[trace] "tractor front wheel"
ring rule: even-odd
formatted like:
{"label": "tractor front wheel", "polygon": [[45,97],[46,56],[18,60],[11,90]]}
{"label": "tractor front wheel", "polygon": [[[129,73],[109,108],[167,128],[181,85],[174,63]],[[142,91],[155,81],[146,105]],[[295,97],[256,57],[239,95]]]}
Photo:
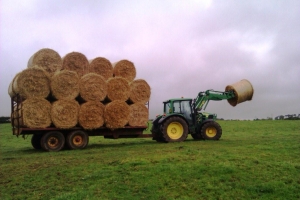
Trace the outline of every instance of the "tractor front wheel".
{"label": "tractor front wheel", "polygon": [[222,130],[220,125],[216,122],[215,121],[211,121],[204,124],[201,129],[201,134],[203,138],[203,139],[208,140],[219,140],[222,134]]}
{"label": "tractor front wheel", "polygon": [[179,117],[171,117],[165,121],[162,126],[162,137],[165,142],[179,142],[183,141],[187,138],[188,134],[188,127],[186,121]]}

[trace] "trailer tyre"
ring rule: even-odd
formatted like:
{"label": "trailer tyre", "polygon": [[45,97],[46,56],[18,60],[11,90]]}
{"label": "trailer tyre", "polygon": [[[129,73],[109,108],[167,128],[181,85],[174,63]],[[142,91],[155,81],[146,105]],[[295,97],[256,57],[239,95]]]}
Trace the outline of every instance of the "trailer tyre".
{"label": "trailer tyre", "polygon": [[41,141],[42,135],[38,134],[33,134],[31,139],[31,143],[34,149],[38,149],[36,150],[42,149],[41,145]]}
{"label": "trailer tyre", "polygon": [[65,138],[63,134],[61,132],[57,131],[51,131],[47,133],[41,138],[41,147],[46,151],[59,151],[64,147],[65,143]]}
{"label": "trailer tyre", "polygon": [[204,124],[201,129],[201,134],[203,138],[203,139],[208,140],[219,140],[222,134],[222,130],[220,125],[216,122],[215,121],[211,121]]}
{"label": "trailer tyre", "polygon": [[179,117],[171,117],[165,121],[162,126],[162,136],[165,142],[179,142],[183,141],[187,138],[188,134],[188,127],[186,121]]}
{"label": "trailer tyre", "polygon": [[87,146],[89,141],[89,137],[87,133],[83,131],[79,130],[77,131],[75,131],[68,134],[66,140],[67,146],[71,149],[83,149]]}

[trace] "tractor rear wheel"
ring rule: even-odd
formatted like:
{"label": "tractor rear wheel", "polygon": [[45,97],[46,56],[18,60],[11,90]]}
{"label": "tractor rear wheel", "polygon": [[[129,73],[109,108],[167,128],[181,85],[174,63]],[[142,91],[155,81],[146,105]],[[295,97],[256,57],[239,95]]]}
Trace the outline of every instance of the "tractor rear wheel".
{"label": "tractor rear wheel", "polygon": [[201,134],[203,138],[203,139],[208,140],[219,140],[222,134],[222,130],[220,125],[217,122],[213,121],[209,121],[202,126],[201,130]]}
{"label": "tractor rear wheel", "polygon": [[179,142],[183,141],[187,138],[188,134],[188,126],[186,122],[182,118],[178,117],[171,117],[165,121],[162,125],[162,137],[165,142]]}
{"label": "tractor rear wheel", "polygon": [[85,148],[88,144],[89,140],[89,137],[87,133],[83,131],[79,130],[78,131],[74,131],[68,134],[66,139],[66,143],[69,148],[72,149],[81,149]]}
{"label": "tractor rear wheel", "polygon": [[42,149],[41,145],[41,141],[42,135],[40,134],[33,134],[31,139],[31,143],[34,149],[38,149],[36,150]]}
{"label": "tractor rear wheel", "polygon": [[65,138],[63,134],[61,132],[57,131],[50,131],[42,136],[41,141],[41,147],[46,151],[59,151],[64,147],[65,143]]}

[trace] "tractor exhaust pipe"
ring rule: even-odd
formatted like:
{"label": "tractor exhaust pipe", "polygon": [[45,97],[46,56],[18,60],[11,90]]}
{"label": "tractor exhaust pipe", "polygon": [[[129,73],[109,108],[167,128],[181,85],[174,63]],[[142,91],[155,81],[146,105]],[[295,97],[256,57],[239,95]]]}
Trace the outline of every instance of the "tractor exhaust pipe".
{"label": "tractor exhaust pipe", "polygon": [[226,86],[225,91],[228,91],[233,90],[235,95],[236,96],[232,98],[227,100],[230,105],[235,106],[238,104],[243,102],[252,100],[253,95],[254,91],[252,84],[247,80],[245,79],[242,80],[233,84],[229,85]]}

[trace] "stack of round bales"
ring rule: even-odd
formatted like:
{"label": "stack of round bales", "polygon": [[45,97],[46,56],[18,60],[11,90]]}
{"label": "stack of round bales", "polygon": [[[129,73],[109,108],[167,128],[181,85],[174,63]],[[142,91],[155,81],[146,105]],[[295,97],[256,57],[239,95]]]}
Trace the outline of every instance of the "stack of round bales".
{"label": "stack of round bales", "polygon": [[61,66],[62,60],[59,54],[55,51],[51,49],[46,48],[40,50],[31,56],[28,62],[27,68],[15,75],[8,89],[8,94],[12,97],[19,95],[22,101],[17,105],[12,112],[12,117],[16,119],[21,118],[15,123],[15,125],[32,128],[44,128],[50,126],[52,121],[51,118],[51,104],[46,98],[50,95],[51,91],[51,77],[56,71],[60,70]]}
{"label": "stack of round bales", "polygon": [[122,60],[113,64],[113,71],[114,77],[107,80],[107,98],[110,102],[106,104],[104,112],[104,116],[106,127],[113,129],[124,127],[125,125],[136,126],[146,126],[148,119],[149,113],[147,108],[145,104],[149,101],[150,95],[151,93],[150,88],[146,81],[139,79],[135,80],[136,74],[136,69],[134,65],[131,61],[126,60]]}
{"label": "stack of round bales", "polygon": [[149,101],[150,95],[150,88],[146,81],[142,79],[135,79],[136,75],[136,69],[133,63],[127,60],[122,60],[113,64],[105,58],[99,57],[89,61],[82,53],[76,52],[72,52],[61,58],[57,52],[51,49],[46,48],[40,50],[31,56],[28,62],[28,68],[17,74],[13,79],[9,87],[8,92],[11,97],[19,95],[22,101],[13,111],[12,118],[22,118],[15,121],[14,125],[32,128],[45,128],[52,125],[58,128],[67,129],[78,125],[86,129],[96,129],[104,126],[111,129],[121,128],[127,125],[134,126],[145,126],[148,120],[148,109],[145,104]]}
{"label": "stack of round bales", "polygon": [[86,129],[95,129],[100,127],[103,126],[104,122],[103,116],[104,108],[104,104],[101,102],[105,100],[107,93],[107,85],[105,79],[101,75],[94,73],[88,73],[81,77],[79,84],[80,86],[80,98],[85,102],[80,106],[79,119],[79,125]]}

